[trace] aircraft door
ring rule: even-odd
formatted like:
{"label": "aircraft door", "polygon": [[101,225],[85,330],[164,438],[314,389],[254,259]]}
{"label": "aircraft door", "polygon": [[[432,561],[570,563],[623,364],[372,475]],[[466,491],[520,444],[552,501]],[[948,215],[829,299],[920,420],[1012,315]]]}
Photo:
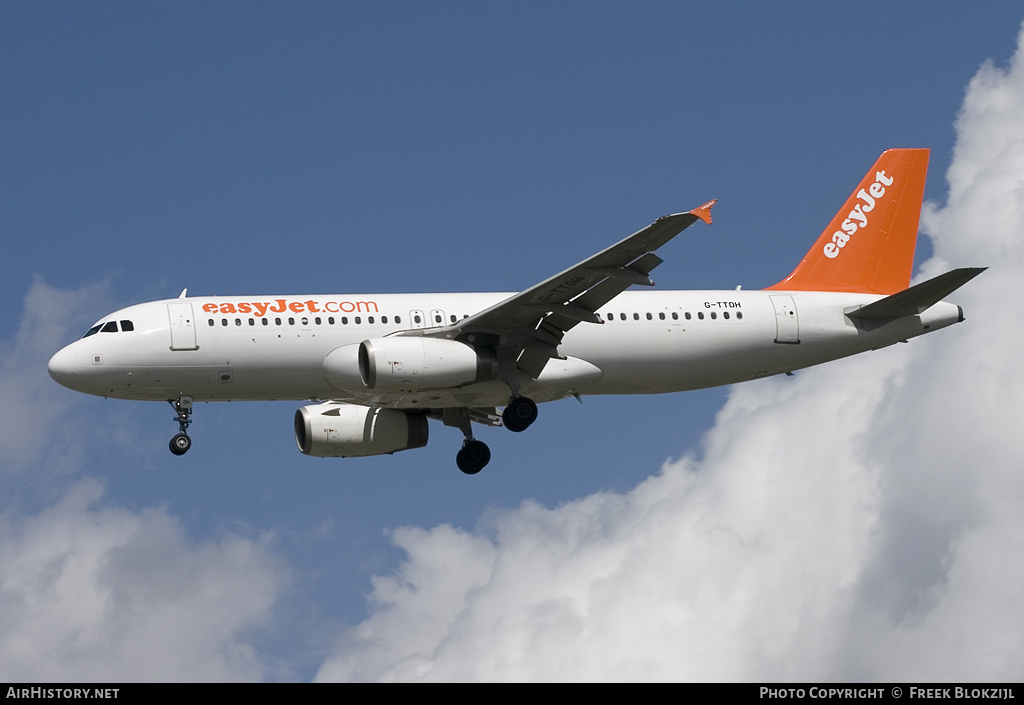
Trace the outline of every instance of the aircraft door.
{"label": "aircraft door", "polygon": [[792,296],[786,295],[770,295],[776,316],[777,328],[777,336],[774,342],[785,344],[796,344],[800,342],[799,333],[799,323],[796,306]]}
{"label": "aircraft door", "polygon": [[185,302],[167,304],[170,324],[171,338],[170,350],[198,350],[192,304]]}

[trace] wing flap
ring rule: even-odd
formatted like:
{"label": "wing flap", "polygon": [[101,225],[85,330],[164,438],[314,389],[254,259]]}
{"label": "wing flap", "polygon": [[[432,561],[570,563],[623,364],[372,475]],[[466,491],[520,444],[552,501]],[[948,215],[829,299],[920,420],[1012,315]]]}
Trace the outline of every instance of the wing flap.
{"label": "wing flap", "polygon": [[538,345],[537,347],[529,347],[525,348],[517,361],[517,367],[523,372],[533,379],[537,379],[543,371],[549,360],[557,356],[557,351],[553,348]]}

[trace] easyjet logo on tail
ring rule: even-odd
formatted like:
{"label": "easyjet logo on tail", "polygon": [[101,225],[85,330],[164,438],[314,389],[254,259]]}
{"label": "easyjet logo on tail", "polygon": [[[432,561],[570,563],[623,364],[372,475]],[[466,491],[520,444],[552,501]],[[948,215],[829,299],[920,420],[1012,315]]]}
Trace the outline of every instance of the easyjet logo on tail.
{"label": "easyjet logo on tail", "polygon": [[823,246],[823,254],[830,259],[836,258],[852,237],[859,230],[867,227],[869,219],[868,214],[874,210],[877,200],[885,194],[886,188],[894,184],[894,178],[888,177],[884,171],[878,171],[875,175],[875,180],[867,189],[861,188],[856,197],[864,203],[858,203],[841,225],[841,230],[837,230],[832,236],[832,240]]}

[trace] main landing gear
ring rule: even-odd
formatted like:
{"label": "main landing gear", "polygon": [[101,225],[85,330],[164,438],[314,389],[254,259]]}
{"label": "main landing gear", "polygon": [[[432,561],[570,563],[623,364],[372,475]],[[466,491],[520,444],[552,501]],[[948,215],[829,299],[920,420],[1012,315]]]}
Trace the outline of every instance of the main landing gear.
{"label": "main landing gear", "polygon": [[172,454],[180,456],[187,452],[191,446],[191,440],[186,431],[191,422],[192,402],[192,398],[187,396],[182,396],[175,400],[169,400],[169,403],[174,407],[176,414],[175,420],[179,423],[179,432],[170,440],[169,447]]}
{"label": "main landing gear", "polygon": [[464,407],[450,407],[443,409],[441,419],[445,425],[455,427],[462,431],[464,436],[464,442],[456,457],[456,464],[463,473],[471,475],[479,473],[489,462],[491,455],[490,450],[486,444],[474,439],[472,432],[472,423],[469,409]]}
{"label": "main landing gear", "polygon": [[521,432],[525,430],[537,419],[538,413],[537,405],[534,401],[527,397],[518,396],[511,399],[502,413],[502,419],[504,424],[510,431],[517,432]]}
{"label": "main landing gear", "polygon": [[[466,408],[444,408],[442,416],[443,424],[461,429],[464,436],[464,442],[456,457],[456,464],[463,473],[471,475],[479,473],[490,461],[491,453],[487,445],[473,437],[471,425],[470,411]],[[502,414],[502,423],[513,432],[522,432],[536,420],[538,414],[536,402],[528,398],[519,396],[511,399]]]}
{"label": "main landing gear", "polygon": [[489,447],[484,443],[474,439],[470,436],[465,441],[463,446],[457,454],[456,459],[457,466],[463,473],[471,475],[479,473],[489,462],[491,455]]}

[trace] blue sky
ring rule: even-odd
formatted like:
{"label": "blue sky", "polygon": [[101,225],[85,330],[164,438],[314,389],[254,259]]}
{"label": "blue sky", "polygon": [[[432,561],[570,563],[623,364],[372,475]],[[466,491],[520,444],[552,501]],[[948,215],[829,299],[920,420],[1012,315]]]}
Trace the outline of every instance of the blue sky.
{"label": "blue sky", "polygon": [[[85,398],[58,387],[45,376],[45,359],[111,309],[179,294],[254,294],[520,290],[667,214],[719,198],[713,227],[694,227],[664,249],[656,280],[663,288],[757,288],[785,277],[879,153],[890,146],[932,148],[926,198],[944,205],[966,86],[987,60],[1004,67],[1014,54],[1023,13],[1016,3],[709,4],[705,3],[112,3],[9,3],[0,8],[0,61],[5,95],[0,120],[0,216],[9,254],[0,261],[6,399],[0,496],[9,553],[30,557],[32,531],[56,525],[62,509],[91,526],[161,523],[163,546],[201,576],[204,555],[241,547],[260,560],[242,562],[223,599],[252,579],[266,598],[203,643],[213,654],[246,653],[215,671],[165,658],[165,671],[138,669],[144,679],[376,677],[387,670],[332,670],[324,665],[385,611],[375,576],[407,575],[409,552],[392,545],[394,529],[415,526],[440,543],[439,524],[500,545],[504,518],[525,506],[557,507],[606,493],[630,495],[670,459],[704,459],[728,389],[654,398],[590,399],[549,404],[527,434],[483,431],[495,459],[481,476],[465,478],[453,466],[460,433],[435,425],[427,449],[380,458],[317,461],[300,455],[291,436],[295,403],[201,405],[195,411],[190,454],[173,458],[165,445],[176,429],[169,406]],[[54,629],[65,660],[48,670],[5,670],[7,678],[83,678],[117,657]],[[532,679],[550,675],[479,670],[449,677]],[[170,621],[147,627],[187,644],[188,630]],[[160,571],[141,560],[128,573],[160,583]],[[19,608],[0,591],[0,613],[13,620]],[[425,598],[424,612],[441,614],[452,605]],[[76,615],[49,615],[46,624],[78,624]],[[155,613],[168,603],[139,588]],[[785,379],[762,387],[786,396]],[[934,254],[922,237],[919,262]],[[814,664],[788,677],[813,677]]]}

